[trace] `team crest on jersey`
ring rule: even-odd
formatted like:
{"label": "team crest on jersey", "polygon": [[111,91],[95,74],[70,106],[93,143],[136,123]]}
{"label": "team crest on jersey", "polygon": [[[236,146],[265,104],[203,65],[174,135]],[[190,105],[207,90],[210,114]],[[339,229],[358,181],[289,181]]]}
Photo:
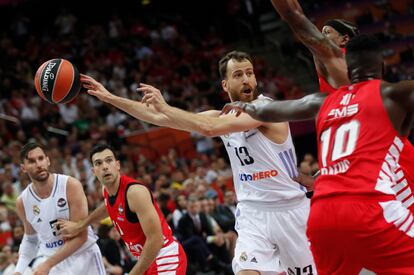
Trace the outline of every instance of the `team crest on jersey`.
{"label": "team crest on jersey", "polygon": [[246,252],[242,252],[240,255],[239,259],[242,263],[243,262],[247,261],[248,257]]}
{"label": "team crest on jersey", "polygon": [[33,205],[32,208],[33,212],[35,215],[39,215],[40,213],[40,209],[37,205]]}
{"label": "team crest on jersey", "polygon": [[57,204],[59,207],[64,207],[66,204],[67,203],[65,199],[63,198],[59,198]]}
{"label": "team crest on jersey", "polygon": [[124,211],[124,209],[121,203],[118,207],[118,211],[120,215],[122,215]]}

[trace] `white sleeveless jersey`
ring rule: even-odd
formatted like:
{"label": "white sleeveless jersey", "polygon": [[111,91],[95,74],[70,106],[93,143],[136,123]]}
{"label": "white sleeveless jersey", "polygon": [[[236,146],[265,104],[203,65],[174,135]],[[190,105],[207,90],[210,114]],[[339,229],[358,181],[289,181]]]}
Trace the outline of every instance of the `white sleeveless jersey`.
{"label": "white sleeveless jersey", "polygon": [[[68,202],[66,194],[66,187],[68,176],[59,174],[53,174],[54,178],[54,182],[51,194],[48,198],[42,199],[36,195],[32,186],[32,183],[24,190],[20,196],[22,199],[25,211],[26,219],[32,226],[37,233],[39,241],[39,248],[38,255],[50,256],[52,255],[63,246],[64,242],[60,237],[56,236],[56,231],[55,224],[58,219],[68,220],[70,215]],[[95,243],[97,238],[90,227],[88,229],[88,240],[74,253],[76,254],[81,252],[88,248]]]}
{"label": "white sleeveless jersey", "polygon": [[277,206],[282,207],[292,205],[305,198],[305,190],[292,179],[298,175],[296,155],[291,136],[290,131],[286,140],[283,144],[276,144],[263,135],[257,128],[248,131],[228,134],[221,137],[230,159],[232,169],[236,195],[239,202],[248,202],[258,204]]}

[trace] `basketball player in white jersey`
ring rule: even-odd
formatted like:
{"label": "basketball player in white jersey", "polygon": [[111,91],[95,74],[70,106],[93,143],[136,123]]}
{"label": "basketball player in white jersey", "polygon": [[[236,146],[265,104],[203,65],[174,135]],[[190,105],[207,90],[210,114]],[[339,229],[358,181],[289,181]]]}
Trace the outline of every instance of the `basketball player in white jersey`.
{"label": "basketball player in white jersey", "polygon": [[[137,90],[145,93],[143,101],[138,102],[116,96],[105,89],[103,85],[88,76],[82,75],[81,80],[90,94],[105,102],[109,103],[139,119],[153,124],[199,133],[208,136],[221,136],[230,158],[238,204],[236,215],[236,227],[239,237],[237,241],[233,263],[233,272],[239,275],[262,274],[277,274],[282,271],[278,265],[280,260],[285,270],[290,274],[317,274],[305,234],[306,225],[309,209],[309,202],[298,184],[291,179],[297,176],[295,151],[292,141],[288,123],[265,123],[257,121],[246,115],[242,114],[239,121],[234,115],[220,115],[220,111],[213,110],[195,114],[167,105],[159,90],[152,86],[141,83]],[[223,88],[232,101],[242,101],[249,102],[257,100],[265,102],[269,100],[259,94],[251,58],[247,53],[234,51],[229,53],[220,60],[219,65]]]}
{"label": "basketball player in white jersey", "polygon": [[78,275],[83,274],[106,275],[100,251],[96,243],[96,238],[90,227],[78,236],[69,240],[64,240],[57,235],[55,225],[58,219],[65,219],[77,221],[86,217],[88,213],[87,202],[81,183],[73,177],[49,172],[50,160],[41,146],[32,142],[26,144],[21,151],[21,157],[22,161],[21,168],[30,178],[31,182],[18,198],[16,204],[17,213],[23,222],[25,234],[19,249],[19,256],[14,275],[21,275],[35,257],[42,257],[43,261],[34,269],[34,275]]}

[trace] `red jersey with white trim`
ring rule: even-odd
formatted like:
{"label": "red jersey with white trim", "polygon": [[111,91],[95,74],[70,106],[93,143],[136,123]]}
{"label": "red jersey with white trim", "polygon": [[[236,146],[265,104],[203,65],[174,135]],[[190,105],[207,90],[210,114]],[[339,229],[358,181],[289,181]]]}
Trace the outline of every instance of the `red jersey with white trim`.
{"label": "red jersey with white trim", "polygon": [[316,123],[318,139],[319,164],[321,168],[321,174],[315,182],[315,193],[312,201],[328,197],[341,196],[361,196],[383,201],[395,199],[395,192],[392,188],[396,183],[395,172],[399,169],[398,160],[403,147],[403,142],[394,128],[389,118],[383,103],[380,92],[380,86],[381,80],[371,80],[341,87],[335,92],[330,94],[325,100],[320,110]]}
{"label": "red jersey with white trim", "polygon": [[[319,81],[320,90],[322,93],[326,93],[329,94],[336,91],[337,89],[332,86],[329,83],[317,70],[318,81]],[[345,56],[346,48],[341,48],[341,50],[344,56]]]}
{"label": "red jersey with white trim", "polygon": [[401,171],[397,171],[397,184],[393,188],[397,194],[397,199],[399,200],[408,208],[414,213],[414,198],[413,194],[414,188],[414,147],[408,139],[409,138],[403,137],[404,147],[400,157],[399,163],[401,167]]}
{"label": "red jersey with white trim", "polygon": [[[126,200],[126,193],[129,186],[136,184],[142,184],[135,180],[124,175],[121,175],[120,184],[117,194],[115,196],[115,201],[110,204],[112,197],[110,198],[105,188],[104,189],[104,198],[107,211],[115,227],[121,236],[121,237],[133,255],[138,257],[142,251],[146,238],[144,233],[135,213],[131,212]],[[152,198],[155,209],[159,217],[164,238],[164,248],[174,241],[171,230],[164,218],[163,215],[158,206]],[[131,214],[135,220],[131,220]]]}

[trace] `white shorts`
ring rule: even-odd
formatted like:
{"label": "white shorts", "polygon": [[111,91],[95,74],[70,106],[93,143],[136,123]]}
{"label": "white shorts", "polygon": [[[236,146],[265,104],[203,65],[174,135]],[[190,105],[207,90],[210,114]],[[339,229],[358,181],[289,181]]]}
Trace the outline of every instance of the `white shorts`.
{"label": "white shorts", "polygon": [[[50,270],[49,275],[78,275],[82,274],[89,275],[106,275],[105,267],[104,266],[101,253],[96,243],[90,247],[79,253],[72,255],[59,263]],[[33,270],[41,263],[45,261],[48,257],[39,257],[33,264]]]}
{"label": "white shorts", "polygon": [[309,201],[307,199],[299,203],[297,207],[284,210],[275,210],[275,208],[265,208],[248,205],[241,203],[237,206],[236,215],[236,229],[238,233],[238,238],[236,243],[235,254],[232,264],[233,270],[235,274],[242,270],[255,270],[267,275],[278,274],[284,271],[288,274],[316,274],[316,270],[306,234],[306,229],[309,212]]}

